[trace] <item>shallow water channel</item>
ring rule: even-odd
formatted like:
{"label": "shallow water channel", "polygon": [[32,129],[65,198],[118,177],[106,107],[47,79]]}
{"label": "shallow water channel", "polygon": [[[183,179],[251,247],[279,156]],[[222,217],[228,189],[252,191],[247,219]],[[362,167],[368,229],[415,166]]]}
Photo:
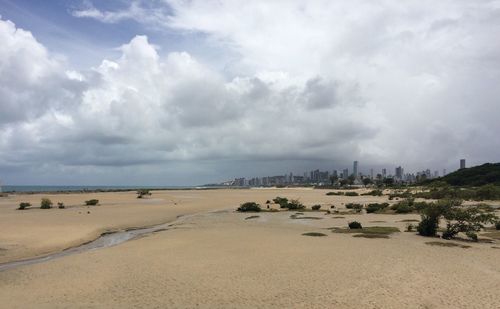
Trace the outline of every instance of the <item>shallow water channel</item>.
{"label": "shallow water channel", "polygon": [[47,255],[9,262],[0,264],[0,271],[4,271],[10,269],[22,266],[36,264],[52,260],[58,258],[85,252],[88,251],[115,246],[130,240],[136,239],[142,236],[153,233],[175,228],[175,223],[170,222],[148,227],[128,229],[123,231],[109,232],[101,234],[101,236],[94,240],[75,247],[72,247],[62,251]]}

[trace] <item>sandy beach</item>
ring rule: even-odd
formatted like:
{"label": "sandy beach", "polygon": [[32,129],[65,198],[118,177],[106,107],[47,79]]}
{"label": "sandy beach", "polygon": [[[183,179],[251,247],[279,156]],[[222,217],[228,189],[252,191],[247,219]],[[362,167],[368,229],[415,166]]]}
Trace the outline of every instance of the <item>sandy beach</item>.
{"label": "sandy beach", "polygon": [[[348,202],[365,203],[387,201],[387,197],[361,196],[357,197],[325,196],[326,190],[296,189],[202,190],[154,191],[150,198],[137,200],[135,192],[42,195],[13,195],[0,199],[0,262],[6,262],[62,250],[96,238],[103,232],[172,222],[176,228],[158,232],[113,247],[90,251],[0,272],[0,301],[5,308],[270,308],[500,308],[500,243],[452,242],[469,248],[430,246],[425,242],[441,240],[425,238],[404,230],[408,220],[419,220],[419,215],[367,214],[326,214],[322,212],[306,212],[293,220],[294,211],[270,212],[254,214],[234,212],[237,206],[244,201],[256,201],[262,205],[276,196],[298,198],[308,207],[321,203],[323,210],[334,204],[339,210]],[[352,234],[334,233],[328,228],[346,226],[352,219],[361,222],[364,227],[375,226],[399,227],[400,231],[390,235],[387,239],[354,238]],[[20,201],[28,201],[38,206],[41,197],[48,197],[54,202],[63,201],[69,208],[44,210],[39,209],[15,210]],[[100,206],[83,207],[82,202],[91,198],[100,199]],[[309,232],[324,233],[323,237],[303,236]]]}

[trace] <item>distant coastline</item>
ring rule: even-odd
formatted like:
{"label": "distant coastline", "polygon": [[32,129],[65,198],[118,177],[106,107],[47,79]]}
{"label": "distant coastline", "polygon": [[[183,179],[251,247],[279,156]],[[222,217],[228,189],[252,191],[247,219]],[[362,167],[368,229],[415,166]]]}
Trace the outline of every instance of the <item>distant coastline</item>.
{"label": "distant coastline", "polygon": [[130,186],[53,186],[31,185],[4,185],[2,188],[3,193],[33,194],[40,193],[85,193],[108,192],[116,192],[135,191],[139,189],[160,190],[197,190],[218,189],[223,187],[205,186]]}

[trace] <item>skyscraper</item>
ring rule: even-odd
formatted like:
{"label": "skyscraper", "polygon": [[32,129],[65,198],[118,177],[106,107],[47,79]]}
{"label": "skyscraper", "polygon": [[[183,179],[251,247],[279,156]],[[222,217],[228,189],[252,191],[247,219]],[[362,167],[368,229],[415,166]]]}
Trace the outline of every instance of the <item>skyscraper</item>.
{"label": "skyscraper", "polygon": [[374,179],[374,172],[373,168],[371,169],[370,170],[370,179]]}
{"label": "skyscraper", "polygon": [[386,169],[384,169],[386,168],[382,169],[382,178],[385,179],[387,175]]}
{"label": "skyscraper", "polygon": [[397,179],[401,180],[403,175],[403,168],[400,166],[396,168],[395,171],[395,175],[396,179]]}
{"label": "skyscraper", "polygon": [[466,164],[465,159],[460,159],[460,169],[462,169],[466,168]]}
{"label": "skyscraper", "polygon": [[358,178],[358,161],[354,161],[353,164],[353,174],[355,178]]}

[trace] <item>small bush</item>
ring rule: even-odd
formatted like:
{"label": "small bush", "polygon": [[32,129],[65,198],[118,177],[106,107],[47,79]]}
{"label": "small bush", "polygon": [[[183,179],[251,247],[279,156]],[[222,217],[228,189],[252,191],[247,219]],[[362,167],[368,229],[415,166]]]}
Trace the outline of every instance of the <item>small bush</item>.
{"label": "small bush", "polygon": [[242,212],[260,212],[261,210],[261,209],[260,205],[254,202],[248,202],[241,204],[237,209],[237,211]]}
{"label": "small bush", "polygon": [[312,210],[319,210],[321,207],[321,205],[314,205],[310,208],[312,208]]}
{"label": "small bush", "polygon": [[267,199],[266,204],[270,204],[271,202],[272,201],[268,200]]}
{"label": "small bush", "polygon": [[99,202],[100,201],[96,199],[93,199],[85,201],[85,204],[88,206],[94,206],[98,204]]}
{"label": "small bush", "polygon": [[337,192],[329,192],[325,194],[329,196],[335,195],[340,196],[340,195],[344,195],[344,192],[340,191],[335,191]]}
{"label": "small bush", "polygon": [[353,192],[349,191],[351,192],[347,192],[346,191],[345,196],[358,196],[360,195],[356,192]]}
{"label": "small bush", "polygon": [[394,213],[401,213],[399,214],[405,213],[409,213],[415,210],[414,205],[414,199],[412,198],[408,198],[404,200],[403,200],[392,205],[390,208],[396,212]]}
{"label": "small bush", "polygon": [[52,202],[50,199],[46,198],[42,198],[41,200],[41,204],[40,208],[43,209],[48,209],[52,208],[53,203]]}
{"label": "small bush", "polygon": [[288,200],[287,198],[277,197],[273,199],[273,202],[280,205],[280,208],[287,208]]}
{"label": "small bush", "polygon": [[349,229],[362,229],[362,227],[361,223],[360,223],[356,221],[353,221],[348,223]]}
{"label": "small bush", "polygon": [[288,208],[290,210],[295,210],[304,209],[305,207],[300,201],[296,200],[292,200],[287,204],[286,208]]}
{"label": "small bush", "polygon": [[64,203],[62,202],[58,202],[57,204],[59,209],[64,209],[65,207]]}
{"label": "small bush", "polygon": [[18,211],[19,210],[23,210],[28,208],[32,205],[30,203],[26,202],[21,202],[19,205]]}
{"label": "small bush", "polygon": [[352,209],[357,212],[359,212],[363,209],[363,205],[362,204],[354,203],[348,203],[344,206],[348,209]]}
{"label": "small bush", "polygon": [[136,197],[138,198],[142,198],[146,196],[150,196],[152,195],[149,189],[141,189],[137,191],[138,196]]}
{"label": "small bush", "polygon": [[438,228],[439,221],[439,217],[435,217],[426,215],[422,215],[422,218],[420,223],[418,224],[417,229],[419,235],[424,236],[435,236]]}
{"label": "small bush", "polygon": [[495,225],[496,230],[500,230],[500,221],[497,221]]}
{"label": "small bush", "polygon": [[367,205],[366,210],[367,213],[372,213],[377,212],[384,209],[388,207],[390,205],[387,203],[371,203]]}
{"label": "small bush", "polygon": [[404,231],[409,232],[413,232],[415,227],[414,225],[410,223],[411,224],[407,224],[406,226],[406,230]]}

